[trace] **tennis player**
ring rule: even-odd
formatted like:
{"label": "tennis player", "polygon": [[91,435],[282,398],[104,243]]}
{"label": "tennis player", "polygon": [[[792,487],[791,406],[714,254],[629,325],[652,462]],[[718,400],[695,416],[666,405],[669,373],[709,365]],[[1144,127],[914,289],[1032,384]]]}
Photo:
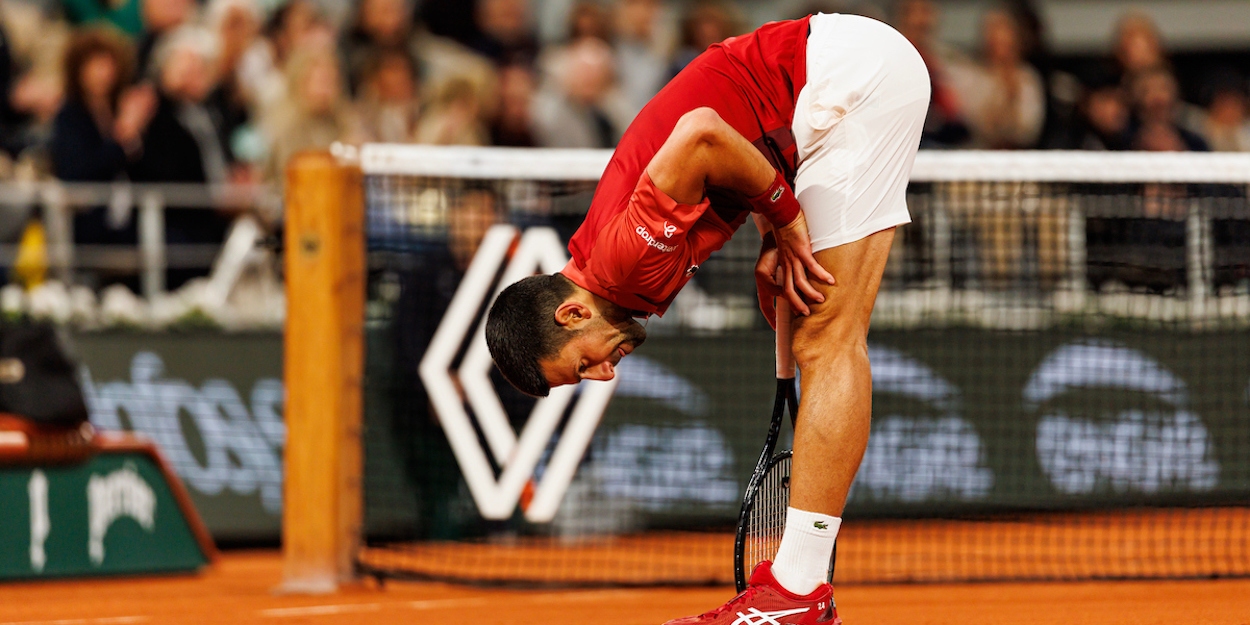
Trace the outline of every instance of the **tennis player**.
{"label": "tennis player", "polygon": [[599,183],[588,216],[569,244],[572,260],[557,274],[528,277],[502,291],[489,313],[485,335],[494,360],[506,379],[529,395],[546,396],[552,386],[613,378],[616,364],[643,342],[647,333],[635,318],[662,315],[699,266],[751,217],[764,237],[755,275],[762,310],[775,327],[774,297],[786,296],[795,311],[793,350],[801,372],[802,403],[794,442],[791,495],[784,535],[775,561],[757,564],[747,590],[718,610],[668,623],[806,625],[840,623],[826,576],[845,500],[865,450],[870,427],[871,383],[866,338],[872,310],[896,226],[910,222],[905,194],[930,96],[929,78],[921,57],[905,38],[882,22],[858,16],[820,13],[800,20],[769,23],[751,33],[711,46],[656,95],[628,128]]}

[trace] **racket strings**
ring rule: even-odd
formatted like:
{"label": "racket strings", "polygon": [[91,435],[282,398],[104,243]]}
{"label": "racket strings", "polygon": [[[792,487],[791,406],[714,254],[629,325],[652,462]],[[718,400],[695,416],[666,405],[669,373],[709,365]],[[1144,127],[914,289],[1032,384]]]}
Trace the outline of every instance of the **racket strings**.
{"label": "racket strings", "polygon": [[785,527],[787,507],[789,503],[791,458],[788,454],[769,464],[756,495],[754,503],[748,517],[748,525],[744,545],[745,553],[744,564],[748,569],[761,560],[773,560],[779,548]]}

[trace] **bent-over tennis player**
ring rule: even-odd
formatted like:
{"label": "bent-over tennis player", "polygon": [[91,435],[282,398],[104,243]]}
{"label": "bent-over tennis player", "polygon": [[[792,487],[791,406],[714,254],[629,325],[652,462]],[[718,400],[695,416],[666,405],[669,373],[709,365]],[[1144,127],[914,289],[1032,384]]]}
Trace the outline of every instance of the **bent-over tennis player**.
{"label": "bent-over tennis player", "polygon": [[503,290],[489,313],[486,332],[489,348],[501,373],[522,392],[545,397],[552,386],[613,378],[616,364],[644,341],[646,332],[635,318],[662,314],[701,264],[751,216],[764,237],[755,273],[762,310],[775,326],[774,297],[785,296],[796,313],[792,346],[801,374],[802,402],[794,442],[790,508],[776,560],[757,564],[747,590],[722,607],[703,615],[670,621],[669,625],[751,623],[806,625],[839,623],[826,575],[847,494],[865,451],[870,424],[871,380],[866,340],[871,313],[896,226],[910,222],[904,198],[931,92],[928,75],[920,55],[903,36],[881,22],[855,15],[821,14],[768,25],[713,46],[678,74],[641,112],[624,135],[598,185],[588,216],[569,244],[572,260],[560,273],[529,277]]}

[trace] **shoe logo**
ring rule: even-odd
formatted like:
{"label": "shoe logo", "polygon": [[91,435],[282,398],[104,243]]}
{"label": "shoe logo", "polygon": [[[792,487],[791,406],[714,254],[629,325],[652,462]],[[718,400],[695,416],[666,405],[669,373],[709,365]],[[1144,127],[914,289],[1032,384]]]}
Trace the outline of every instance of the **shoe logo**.
{"label": "shoe logo", "polygon": [[738,619],[734,621],[732,625],[784,625],[778,619],[788,616],[807,612],[810,608],[802,608],[798,609],[769,612],[762,612],[755,608],[749,608],[749,614],[738,612]]}
{"label": "shoe logo", "polygon": [[670,238],[674,234],[678,227],[674,225],[670,225],[667,221],[665,221],[664,230],[664,238]]}
{"label": "shoe logo", "polygon": [[779,200],[783,194],[784,190],[784,186],[779,186],[770,197],[770,202],[775,202]]}
{"label": "shoe logo", "polygon": [[827,530],[829,526],[825,523],[820,521],[815,521],[813,526],[817,529],[822,530]]}

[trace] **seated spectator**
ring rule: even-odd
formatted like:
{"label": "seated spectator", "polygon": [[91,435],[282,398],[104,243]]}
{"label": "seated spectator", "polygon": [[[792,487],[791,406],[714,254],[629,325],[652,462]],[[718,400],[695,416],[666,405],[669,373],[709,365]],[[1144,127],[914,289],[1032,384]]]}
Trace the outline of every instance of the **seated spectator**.
{"label": "seated spectator", "polygon": [[292,52],[286,67],[286,86],[283,98],[263,113],[262,121],[270,145],[266,178],[271,183],[281,184],[287,161],[298,151],[329,148],[334,142],[359,143],[364,139],[362,126],[357,113],[345,96],[339,58],[332,48],[324,46],[306,46]]}
{"label": "seated spectator", "polygon": [[160,41],[154,53],[152,75],[156,83],[158,106],[143,135],[143,155],[130,169],[131,179],[137,182],[165,182],[220,183],[228,180],[225,152],[204,102],[215,86],[212,72],[218,51],[216,38],[207,30],[197,27],[185,27],[172,32]]}
{"label": "seated spectator", "polygon": [[259,38],[260,14],[253,0],[212,0],[208,8],[209,24],[218,37],[221,47],[215,72],[219,79],[218,85],[207,98],[206,104],[218,133],[218,139],[224,151],[229,171],[229,180],[237,182],[250,182],[256,178],[256,163],[260,157],[252,116],[257,104],[255,86],[248,82],[244,68],[250,57],[267,56],[266,44]]}
{"label": "seated spectator", "polygon": [[659,32],[661,4],[658,0],[622,0],[616,10],[616,37],[613,42],[620,89],[634,115],[664,86],[669,76],[665,60],[666,56]]}
{"label": "seated spectator", "polygon": [[1237,152],[1250,150],[1250,112],[1248,108],[1246,83],[1243,77],[1233,72],[1228,72],[1213,78],[1210,88],[1210,100],[1205,113],[1199,121],[1199,126],[1206,140],[1214,151]]}
{"label": "seated spectator", "polygon": [[416,143],[439,145],[486,145],[489,140],[489,134],[484,121],[483,102],[479,91],[471,81],[463,78],[451,78],[437,88],[431,103],[419,122],[415,136]]}
{"label": "seated spectator", "polygon": [[[122,177],[130,163],[137,160],[143,148],[142,133],[155,109],[155,102],[149,90],[141,89],[126,90],[133,68],[131,52],[126,42],[108,30],[84,30],[74,36],[64,59],[65,101],[55,118],[50,150],[52,174],[62,180],[74,182],[110,182]],[[74,239],[82,243],[135,243],[135,225],[128,215],[110,215],[104,206],[79,212],[74,218]]]}
{"label": "seated spectator", "polygon": [[535,92],[533,71],[523,65],[508,65],[499,70],[499,101],[495,116],[490,128],[491,144],[498,146],[521,147],[537,147],[532,111]]}
{"label": "seated spectator", "polygon": [[1124,84],[1128,85],[1139,72],[1166,65],[1168,61],[1160,33],[1152,18],[1143,13],[1129,13],[1122,17],[1117,24],[1114,35],[1114,56]]}
{"label": "seated spectator", "polygon": [[1005,11],[993,10],[983,16],[981,35],[981,58],[973,64],[953,67],[950,72],[951,86],[957,90],[964,104],[963,110],[971,132],[971,147],[983,149],[1023,149],[1033,147],[1039,139],[1045,117],[1046,104],[1042,81],[1038,72],[1023,60],[1019,27],[1012,15]]}
{"label": "seated spectator", "polygon": [[411,0],[363,0],[358,4],[353,23],[344,36],[340,45],[344,55],[351,91],[358,95],[368,67],[377,60],[383,50],[408,49],[412,44],[413,6]]}
{"label": "seated spectator", "polygon": [[[142,183],[175,183],[220,184],[229,181],[226,153],[205,102],[215,85],[213,74],[218,52],[218,42],[212,32],[200,27],[186,26],[169,33],[159,41],[153,53],[152,70],[157,92],[157,108],[143,135],[143,154],[129,169],[131,180]],[[173,244],[221,244],[231,217],[209,207],[198,208],[169,208],[165,214],[166,242]],[[171,268],[167,273],[167,287],[173,290],[189,279],[207,274],[208,267],[178,268],[175,257],[171,254]]]}
{"label": "seated spectator", "polygon": [[930,75],[931,89],[930,105],[921,139],[921,148],[950,148],[964,146],[970,139],[970,132],[966,121],[964,108],[961,96],[950,83],[948,68],[962,61],[954,52],[940,42],[935,36],[938,19],[938,8],[932,0],[900,0],[895,6],[893,20],[895,28],[915,46],[925,63]]}
{"label": "seated spectator", "polygon": [[1136,122],[1131,132],[1131,144],[1133,149],[1149,151],[1209,151],[1210,147],[1202,137],[1176,123],[1180,104],[1178,86],[1175,78],[1170,69],[1161,66],[1136,71],[1129,86]]}
{"label": "seated spectator", "polygon": [[374,52],[374,56],[364,67],[358,102],[365,133],[370,141],[405,143],[413,140],[421,110],[421,101],[417,91],[415,62],[404,47],[380,49]]}
{"label": "seated spectator", "polygon": [[539,142],[545,147],[578,148],[613,148],[632,119],[630,108],[615,87],[614,64],[611,50],[606,43],[595,39],[583,39],[560,51],[551,64],[553,74],[544,83],[535,100],[534,114]]}
{"label": "seated spectator", "polygon": [[143,0],[120,0],[112,2],[101,2],[97,0],[60,0],[59,4],[69,22],[76,26],[110,26],[136,41],[144,32]]}
{"label": "seated spectator", "polygon": [[0,177],[7,177],[10,173],[31,176],[43,174],[38,149],[26,152],[27,148],[43,148],[51,135],[54,118],[61,108],[64,82],[62,75],[64,53],[72,34],[65,23],[46,14],[39,5],[23,2],[0,2],[0,61],[4,75],[0,80],[0,150],[0,166],[10,162],[5,156],[16,160],[15,169],[0,167]]}
{"label": "seated spectator", "polygon": [[1067,133],[1059,137],[1050,147],[1058,149],[1085,150],[1127,150],[1131,148],[1130,107],[1127,96],[1119,82],[1112,74],[1088,79],[1079,103],[1077,119]]}
{"label": "seated spectator", "polygon": [[195,0],[140,0],[141,15],[143,28],[138,40],[136,71],[138,77],[142,79],[148,76],[152,70],[151,66],[156,47],[162,38],[183,26],[189,24],[195,16],[197,6]]}
{"label": "seated spectator", "polygon": [[612,40],[612,33],[607,11],[602,3],[595,0],[580,0],[573,5],[568,18],[568,41],[576,41],[586,38],[594,38],[607,42]]}
{"label": "seated spectator", "polygon": [[710,46],[743,32],[742,21],[733,6],[722,0],[699,0],[689,6],[681,21],[679,46],[672,57],[667,78],[673,77]]}
{"label": "seated spectator", "polygon": [[478,31],[477,36],[469,46],[499,66],[509,64],[533,64],[538,56],[539,47],[531,25],[531,11],[529,0],[478,0],[475,4],[475,21]]}

